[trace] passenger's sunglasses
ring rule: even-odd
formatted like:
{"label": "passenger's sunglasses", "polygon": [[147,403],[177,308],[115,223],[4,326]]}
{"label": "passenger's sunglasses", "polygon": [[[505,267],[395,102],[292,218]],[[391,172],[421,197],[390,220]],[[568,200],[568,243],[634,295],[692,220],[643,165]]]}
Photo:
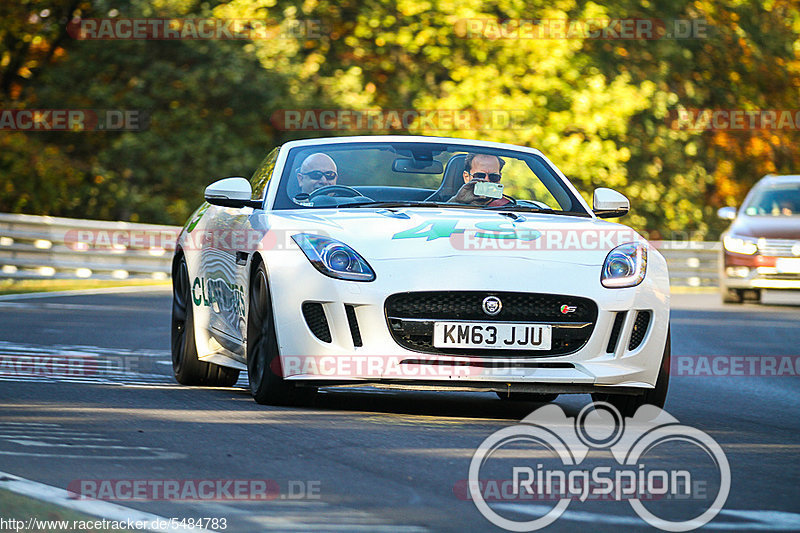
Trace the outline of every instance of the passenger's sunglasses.
{"label": "passenger's sunglasses", "polygon": [[337,173],[334,171],[324,171],[326,172],[316,170],[311,172],[302,173],[300,174],[307,177],[312,180],[317,181],[321,180],[323,177],[328,180],[333,180],[337,178]]}
{"label": "passenger's sunglasses", "polygon": [[499,182],[501,179],[501,174],[497,173],[489,173],[489,174],[481,172],[469,173],[474,178],[480,180],[486,180],[488,176],[488,181],[495,183]]}

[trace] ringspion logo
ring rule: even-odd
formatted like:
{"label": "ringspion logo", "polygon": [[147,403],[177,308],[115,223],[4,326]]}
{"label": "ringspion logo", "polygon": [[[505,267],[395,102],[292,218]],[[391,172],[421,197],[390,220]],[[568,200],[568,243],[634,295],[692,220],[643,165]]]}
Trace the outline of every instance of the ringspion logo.
{"label": "ringspion logo", "polygon": [[[585,406],[576,417],[568,417],[559,406],[551,404],[537,409],[517,424],[494,432],[479,445],[470,463],[468,481],[469,496],[483,516],[493,524],[506,530],[519,532],[539,530],[555,522],[573,501],[602,500],[626,501],[649,526],[672,532],[693,530],[711,521],[724,506],[730,490],[731,474],[727,457],[718,443],[701,430],[681,424],[665,411],[651,405],[641,406],[632,418],[623,418],[619,411],[609,403],[599,402]],[[670,445],[688,447],[712,464],[707,470],[686,467],[685,449],[679,448],[678,467],[659,468],[658,457],[670,457]],[[645,502],[667,499],[691,501],[690,516],[677,520],[658,516],[655,506],[646,507]],[[584,464],[590,451],[608,451],[613,459],[608,465],[590,466]],[[533,501],[555,501],[553,506],[529,505]],[[505,489],[488,495],[486,488],[499,485]],[[698,512],[696,505],[705,500],[711,501]],[[531,520],[518,519],[520,515],[535,515]],[[543,459],[543,451],[550,452],[550,461]],[[719,480],[709,479],[717,472]],[[700,487],[703,493],[692,494]],[[710,470],[712,476],[702,478]]]}

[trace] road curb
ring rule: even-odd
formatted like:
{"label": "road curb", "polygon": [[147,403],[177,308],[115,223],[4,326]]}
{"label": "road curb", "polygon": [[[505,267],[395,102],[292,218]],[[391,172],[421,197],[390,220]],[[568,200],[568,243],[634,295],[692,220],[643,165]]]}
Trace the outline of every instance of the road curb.
{"label": "road curb", "polygon": [[[5,472],[0,471],[0,488],[25,496],[97,517],[122,523],[132,522],[143,522],[150,526],[164,523],[168,527],[147,527],[142,530],[155,531],[165,531],[186,530],[186,527],[172,526],[170,519],[105,501],[86,499],[76,499],[74,494],[62,489],[16,476]],[[211,531],[206,529],[195,528],[191,531],[204,532]]]}

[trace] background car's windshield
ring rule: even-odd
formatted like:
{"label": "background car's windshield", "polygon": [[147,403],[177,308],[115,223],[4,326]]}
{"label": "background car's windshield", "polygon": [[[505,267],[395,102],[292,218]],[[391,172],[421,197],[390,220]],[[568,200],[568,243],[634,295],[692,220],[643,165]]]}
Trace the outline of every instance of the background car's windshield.
{"label": "background car's windshield", "polygon": [[800,183],[792,183],[790,184],[782,184],[765,187],[759,190],[754,191],[754,196],[747,204],[744,211],[746,215],[755,216],[785,216],[800,215]]}
{"label": "background car's windshield", "polygon": [[[375,142],[320,145],[292,149],[289,153],[276,200],[275,209],[294,209],[300,207],[347,207],[382,202],[422,202],[451,203],[455,206],[477,206],[498,207],[515,203],[524,208],[586,214],[585,210],[544,159],[536,155],[516,151],[434,143],[397,143]],[[482,182],[481,188],[474,190],[475,182],[459,194],[469,181]]]}

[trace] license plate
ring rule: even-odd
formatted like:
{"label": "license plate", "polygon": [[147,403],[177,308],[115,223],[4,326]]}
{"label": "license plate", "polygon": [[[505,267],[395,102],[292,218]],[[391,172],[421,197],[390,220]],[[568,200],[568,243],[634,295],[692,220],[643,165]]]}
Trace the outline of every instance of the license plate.
{"label": "license plate", "polygon": [[501,349],[534,350],[551,350],[552,338],[552,325],[530,324],[495,323],[434,322],[434,330],[433,345],[437,348],[478,348]]}
{"label": "license plate", "polygon": [[776,261],[776,268],[779,272],[784,273],[800,273],[800,258],[777,258]]}

